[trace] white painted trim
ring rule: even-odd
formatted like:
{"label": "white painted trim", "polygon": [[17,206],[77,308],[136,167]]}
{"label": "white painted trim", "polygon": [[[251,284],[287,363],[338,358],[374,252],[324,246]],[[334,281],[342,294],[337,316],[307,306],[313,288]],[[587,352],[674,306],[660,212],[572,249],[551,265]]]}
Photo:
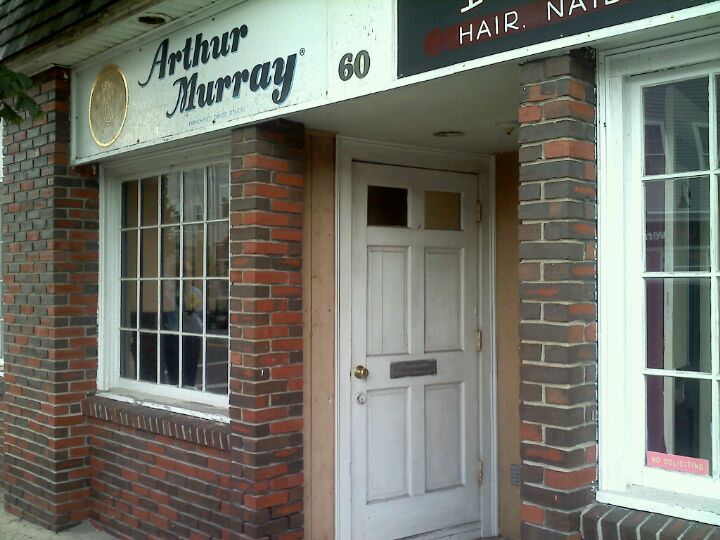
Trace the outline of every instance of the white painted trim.
{"label": "white painted trim", "polygon": [[[478,358],[481,363],[480,410],[479,433],[490,432],[490,440],[481,440],[480,451],[486,460],[485,479],[481,490],[482,518],[481,528],[483,536],[497,535],[499,518],[498,513],[496,385],[496,361],[494,331],[495,300],[494,295],[494,162],[491,156],[421,148],[397,144],[388,144],[352,138],[338,137],[336,153],[336,318],[336,382],[335,431],[336,435],[335,488],[335,535],[338,540],[352,537],[351,509],[351,425],[349,421],[351,404],[350,385],[345,383],[351,369],[351,320],[352,308],[351,304],[352,188],[351,173],[353,160],[477,174],[481,183],[484,209],[483,223],[481,228],[482,246],[479,272],[481,300],[488,297],[489,302],[482,302],[484,331],[488,339],[484,348],[490,356]],[[489,411],[487,415],[481,414],[485,410]]]}

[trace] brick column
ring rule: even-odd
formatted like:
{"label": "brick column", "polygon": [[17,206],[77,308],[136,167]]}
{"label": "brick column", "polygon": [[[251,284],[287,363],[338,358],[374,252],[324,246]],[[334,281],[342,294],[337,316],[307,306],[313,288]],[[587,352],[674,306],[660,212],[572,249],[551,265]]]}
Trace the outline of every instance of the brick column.
{"label": "brick column", "polygon": [[301,125],[282,120],[234,130],[231,169],[231,358],[230,391],[231,444],[245,534],[249,538],[301,538],[303,533],[302,502],[303,468],[302,432],[303,426],[302,288],[301,261],[304,130]]}
{"label": "brick column", "polygon": [[8,511],[56,531],[70,527],[87,517],[87,499],[89,494],[87,430],[80,403],[96,386],[97,346],[98,236],[98,184],[92,168],[69,168],[69,71],[56,68],[37,76],[31,93],[42,107],[42,118],[6,126],[4,140],[3,233],[5,241],[3,268],[5,283],[5,406],[4,415],[6,506]]}
{"label": "brick column", "polygon": [[523,463],[522,508],[522,539],[579,539],[580,513],[594,499],[593,488],[596,478],[596,310],[596,199],[594,62],[590,51],[582,50],[567,55],[527,63],[521,68],[520,147],[520,254],[521,320],[520,324],[521,386],[521,452]]}

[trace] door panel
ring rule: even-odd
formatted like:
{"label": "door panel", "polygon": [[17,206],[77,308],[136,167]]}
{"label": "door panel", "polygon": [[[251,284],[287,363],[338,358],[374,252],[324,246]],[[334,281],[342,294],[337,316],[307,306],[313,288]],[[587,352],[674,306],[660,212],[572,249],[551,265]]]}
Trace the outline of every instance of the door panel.
{"label": "door panel", "polygon": [[477,177],[473,175],[370,164],[353,164],[352,292],[352,364],[368,367],[367,378],[351,377],[351,427],[352,524],[353,538],[378,540],[408,537],[461,525],[480,524],[480,487],[474,473],[479,459],[478,360],[475,343],[478,283],[477,224],[475,220]]}

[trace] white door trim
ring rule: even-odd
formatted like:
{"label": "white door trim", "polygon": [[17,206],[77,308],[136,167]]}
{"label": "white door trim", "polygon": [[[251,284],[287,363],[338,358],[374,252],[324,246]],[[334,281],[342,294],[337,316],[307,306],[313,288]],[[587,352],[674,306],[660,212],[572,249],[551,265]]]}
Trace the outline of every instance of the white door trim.
{"label": "white door trim", "polygon": [[481,522],[483,536],[496,536],[498,531],[497,426],[496,397],[497,376],[495,338],[495,162],[492,156],[444,151],[338,137],[336,163],[336,309],[336,348],[335,489],[336,539],[351,538],[351,456],[350,387],[347,383],[352,364],[351,353],[351,260],[352,164],[354,160],[391,165],[444,170],[477,174],[479,179],[478,193],[483,205],[483,213],[479,236],[478,305],[482,306],[480,317],[484,337],[483,350],[479,355],[480,438],[479,445],[484,463],[484,476],[481,492]]}

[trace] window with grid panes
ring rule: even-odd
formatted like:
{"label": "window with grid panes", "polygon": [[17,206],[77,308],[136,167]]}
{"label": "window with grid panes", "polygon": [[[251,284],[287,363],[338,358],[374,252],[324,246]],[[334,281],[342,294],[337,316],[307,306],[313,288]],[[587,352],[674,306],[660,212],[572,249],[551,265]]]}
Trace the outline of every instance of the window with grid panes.
{"label": "window with grid panes", "polygon": [[229,163],[218,164],[126,181],[121,184],[120,279],[119,375],[122,379],[208,393],[226,395],[228,391],[229,317]]}

